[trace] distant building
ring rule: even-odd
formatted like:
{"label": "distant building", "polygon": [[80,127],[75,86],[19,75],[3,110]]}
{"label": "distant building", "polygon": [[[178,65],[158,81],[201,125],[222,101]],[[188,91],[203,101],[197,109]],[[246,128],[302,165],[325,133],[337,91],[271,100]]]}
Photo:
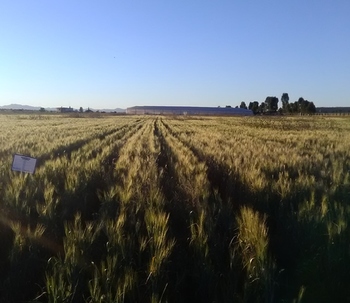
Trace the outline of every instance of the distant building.
{"label": "distant building", "polygon": [[350,107],[317,107],[316,112],[322,114],[339,113],[350,113]]}
{"label": "distant building", "polygon": [[62,113],[67,113],[74,112],[74,109],[70,107],[66,108],[68,107],[61,107],[56,109],[58,110],[58,111]]}
{"label": "distant building", "polygon": [[217,115],[249,116],[253,115],[252,111],[247,109],[226,107],[222,108],[223,107],[201,107],[179,106],[136,106],[125,109],[127,114],[145,115],[149,114],[150,115],[205,115],[209,116],[213,115]]}

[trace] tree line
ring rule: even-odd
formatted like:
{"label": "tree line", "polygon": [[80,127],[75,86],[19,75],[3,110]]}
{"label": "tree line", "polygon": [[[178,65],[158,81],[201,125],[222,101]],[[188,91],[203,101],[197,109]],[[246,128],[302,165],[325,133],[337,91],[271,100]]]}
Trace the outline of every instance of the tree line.
{"label": "tree line", "polygon": [[316,113],[316,107],[313,102],[304,99],[304,98],[300,97],[297,101],[289,103],[289,97],[288,93],[283,93],[281,97],[282,107],[279,108],[278,105],[279,99],[274,96],[270,96],[266,97],[265,101],[260,103],[257,101],[250,102],[248,106],[246,104],[243,100],[239,107],[242,108],[252,110],[254,114],[273,114],[277,113],[284,114],[312,114]]}

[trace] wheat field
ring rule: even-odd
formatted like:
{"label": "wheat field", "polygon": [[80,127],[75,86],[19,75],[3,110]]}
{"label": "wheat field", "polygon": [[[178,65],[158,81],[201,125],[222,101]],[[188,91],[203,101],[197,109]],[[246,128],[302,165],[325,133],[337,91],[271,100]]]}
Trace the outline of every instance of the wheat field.
{"label": "wheat field", "polygon": [[[0,114],[0,302],[82,302],[91,303],[136,302],[350,302],[350,203],[350,119],[346,117],[235,117],[91,116],[4,114]],[[15,153],[37,157],[37,166],[34,175],[11,171],[12,158]]]}

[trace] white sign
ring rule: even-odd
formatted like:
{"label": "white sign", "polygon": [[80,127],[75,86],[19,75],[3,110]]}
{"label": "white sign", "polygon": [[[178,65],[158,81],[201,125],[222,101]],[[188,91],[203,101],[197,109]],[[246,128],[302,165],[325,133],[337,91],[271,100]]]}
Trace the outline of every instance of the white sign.
{"label": "white sign", "polygon": [[35,158],[30,157],[21,155],[15,154],[13,158],[12,169],[13,171],[17,171],[29,173],[33,174],[35,170],[36,164],[37,159]]}

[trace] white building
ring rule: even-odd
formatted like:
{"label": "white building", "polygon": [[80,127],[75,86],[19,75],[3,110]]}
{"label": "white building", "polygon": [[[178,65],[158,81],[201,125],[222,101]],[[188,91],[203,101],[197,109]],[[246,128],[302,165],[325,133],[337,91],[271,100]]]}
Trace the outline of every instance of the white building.
{"label": "white building", "polygon": [[230,115],[237,116],[249,116],[254,115],[252,111],[247,109],[226,107],[202,107],[180,106],[137,106],[131,107],[126,109],[126,113],[129,114],[142,115],[146,114],[157,115],[208,115],[216,115],[223,116],[227,115],[232,116]]}
{"label": "white building", "polygon": [[61,107],[56,109],[58,110],[58,111],[62,113],[69,113],[74,111],[74,109],[70,107],[66,108],[68,107]]}

